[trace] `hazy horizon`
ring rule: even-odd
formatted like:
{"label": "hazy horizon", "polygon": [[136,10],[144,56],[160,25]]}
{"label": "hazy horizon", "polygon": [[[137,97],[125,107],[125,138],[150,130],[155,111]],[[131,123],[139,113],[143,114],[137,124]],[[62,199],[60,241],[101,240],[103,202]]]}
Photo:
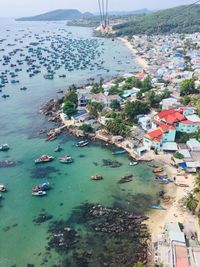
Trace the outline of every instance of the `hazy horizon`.
{"label": "hazy horizon", "polygon": [[[13,17],[30,16],[40,14],[51,11],[57,9],[77,9],[82,12],[86,12],[86,11],[94,13],[98,13],[98,0],[85,0],[84,2],[81,0],[70,0],[66,1],[62,0],[58,0],[55,2],[48,3],[50,2],[47,0],[31,0],[11,0],[3,1],[5,0],[0,0],[1,7],[0,12],[0,17]],[[125,0],[116,2],[116,0],[109,0],[109,11],[130,11],[142,9],[147,8],[151,10],[156,10],[168,8],[176,6],[190,4],[195,1],[189,0],[174,0],[173,3],[163,3],[159,0],[154,0],[150,1],[146,0],[141,0],[137,3],[130,0]]]}

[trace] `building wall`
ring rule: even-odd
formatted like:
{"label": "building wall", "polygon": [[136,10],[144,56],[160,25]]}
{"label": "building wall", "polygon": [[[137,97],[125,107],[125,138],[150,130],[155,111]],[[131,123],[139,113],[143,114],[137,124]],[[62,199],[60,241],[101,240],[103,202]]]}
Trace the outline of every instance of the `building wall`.
{"label": "building wall", "polygon": [[180,122],[181,123],[178,123],[177,127],[177,131],[189,133],[192,133],[197,132],[200,126],[200,125],[196,124],[184,124]]}
{"label": "building wall", "polygon": [[174,130],[170,130],[167,132],[163,133],[163,138],[162,142],[174,142],[175,140],[176,131]]}
{"label": "building wall", "polygon": [[144,136],[143,140],[143,144],[144,146],[147,150],[151,150],[152,148],[155,149],[160,150],[161,144],[160,142],[154,142]]}

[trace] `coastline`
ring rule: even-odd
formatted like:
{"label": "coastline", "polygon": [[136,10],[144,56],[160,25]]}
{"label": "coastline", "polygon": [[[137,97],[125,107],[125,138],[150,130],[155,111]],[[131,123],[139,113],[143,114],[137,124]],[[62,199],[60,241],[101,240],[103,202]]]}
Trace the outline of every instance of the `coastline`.
{"label": "coastline", "polygon": [[137,54],[137,50],[133,48],[133,46],[131,44],[126,38],[118,37],[118,40],[122,41],[130,51],[131,51],[135,58],[136,63],[142,68],[145,70],[147,70],[149,67],[147,60],[146,60],[140,56],[138,55]]}

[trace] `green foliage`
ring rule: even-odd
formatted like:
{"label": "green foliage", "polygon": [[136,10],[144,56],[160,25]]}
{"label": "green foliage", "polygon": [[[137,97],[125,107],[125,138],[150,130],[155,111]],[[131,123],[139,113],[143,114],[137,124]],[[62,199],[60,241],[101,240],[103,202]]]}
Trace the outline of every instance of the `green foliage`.
{"label": "green foliage", "polygon": [[133,102],[128,101],[125,106],[125,111],[124,109],[125,115],[129,118],[127,119],[134,120],[137,115],[141,114],[145,114],[149,113],[150,110],[149,107],[148,103],[144,102],[142,102],[137,100]]}
{"label": "green foliage", "polygon": [[98,118],[98,113],[102,111],[104,107],[105,106],[101,103],[97,102],[89,102],[87,106],[89,113],[91,117]]}
{"label": "green foliage", "polygon": [[70,101],[65,101],[63,108],[63,112],[70,118],[72,118],[70,117],[76,113],[76,108],[74,104]]}
{"label": "green foliage", "polygon": [[142,34],[152,35],[153,34],[158,34],[181,33],[193,33],[199,31],[200,23],[200,5],[199,4],[195,5],[189,7],[191,8],[186,8],[186,6],[181,6],[173,8],[163,10],[146,15],[142,16],[134,17],[129,21],[125,23],[119,24],[113,27],[113,29],[116,33],[117,36],[128,36],[132,37],[133,35]]}
{"label": "green foliage", "polygon": [[110,94],[108,95],[121,95],[123,92],[123,90],[119,89],[117,85],[116,85],[114,86],[113,86],[110,88],[108,93]]}
{"label": "green foliage", "polygon": [[176,152],[173,154],[174,158],[181,159],[185,158],[184,157],[181,153],[177,152]]}
{"label": "green foliage", "polygon": [[118,118],[111,119],[106,122],[105,127],[107,131],[113,135],[120,135],[124,137],[126,137],[130,134],[130,130],[128,126],[126,124],[125,120],[122,119],[122,118],[116,117]]}
{"label": "green foliage", "polygon": [[110,108],[114,111],[120,110],[120,102],[117,100],[112,100],[110,106]]}
{"label": "green foliage", "polygon": [[93,129],[90,124],[83,124],[78,128],[81,130],[87,133],[92,133],[93,131]]}
{"label": "green foliage", "polygon": [[175,141],[178,143],[186,143],[189,139],[189,135],[186,133],[177,131],[176,134]]}
{"label": "green foliage", "polygon": [[194,196],[194,195],[190,193],[186,198],[184,203],[187,208],[192,212],[194,213],[196,208],[197,208],[198,202]]}
{"label": "green foliage", "polygon": [[148,75],[143,81],[141,85],[142,90],[140,91],[145,92],[146,92],[152,89],[152,84],[151,79]]}
{"label": "green foliage", "polygon": [[181,82],[180,87],[180,95],[182,96],[186,96],[191,94],[196,93],[197,90],[195,88],[195,79],[193,78],[189,79],[187,79]]}
{"label": "green foliage", "polygon": [[66,94],[64,98],[64,102],[70,102],[74,104],[76,106],[77,106],[78,100],[78,96],[76,92],[76,89],[74,87],[70,87],[68,92]]}
{"label": "green foliage", "polygon": [[156,94],[154,93],[156,92],[152,91],[147,92],[146,97],[147,97],[147,101],[150,105],[151,107],[158,108],[162,99],[166,98],[170,96],[170,91],[166,89],[165,89],[162,94]]}
{"label": "green foliage", "polygon": [[141,100],[143,97],[143,93],[140,91],[139,90],[136,94],[136,98],[139,100]]}
{"label": "green foliage", "polygon": [[104,90],[102,86],[101,82],[99,83],[95,83],[92,85],[93,87],[91,91],[91,93],[96,94],[105,92],[104,91]]}
{"label": "green foliage", "polygon": [[144,265],[140,262],[136,263],[132,266],[135,267],[144,267]]}

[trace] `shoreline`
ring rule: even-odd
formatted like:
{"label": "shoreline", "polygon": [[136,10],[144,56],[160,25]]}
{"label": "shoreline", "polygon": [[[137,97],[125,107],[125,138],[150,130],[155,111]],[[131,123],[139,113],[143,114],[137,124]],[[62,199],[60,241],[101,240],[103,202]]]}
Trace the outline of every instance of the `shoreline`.
{"label": "shoreline", "polygon": [[149,67],[147,60],[138,55],[137,56],[137,51],[126,38],[118,37],[118,41],[119,40],[124,43],[127,48],[131,51],[135,58],[135,62],[142,68],[145,70],[147,70]]}

